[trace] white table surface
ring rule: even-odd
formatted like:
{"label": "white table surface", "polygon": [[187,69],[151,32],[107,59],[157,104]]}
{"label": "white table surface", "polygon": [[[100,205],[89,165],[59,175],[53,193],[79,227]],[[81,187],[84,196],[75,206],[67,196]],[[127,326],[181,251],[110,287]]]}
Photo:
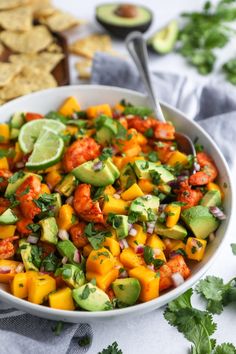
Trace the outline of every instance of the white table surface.
{"label": "white table surface", "polygon": [[[97,323],[92,325],[94,332],[93,344],[88,354],[94,354],[106,347],[114,341],[117,341],[124,354],[168,354],[172,353],[177,354],[183,354],[188,353],[189,344],[177,330],[169,326],[163,317],[163,309],[159,309],[149,314],[133,319],[121,320],[114,322]],[[170,54],[166,56],[160,57],[152,55],[150,59],[151,69],[180,73],[187,75],[195,80],[211,80],[212,78],[220,81],[222,78],[219,72],[220,64],[235,54],[235,42],[226,47],[223,51],[220,57],[214,73],[205,78],[200,78],[194,69],[188,66],[183,58],[177,54]],[[129,0],[129,3],[137,3],[144,4],[152,9],[155,15],[155,19],[147,34],[148,35],[165,24],[183,11],[189,11],[200,9],[202,4],[206,1],[198,0]],[[73,30],[69,40],[72,41],[91,32],[103,30],[94,20],[95,6],[104,1],[92,0],[54,0],[55,5],[68,11],[82,19],[90,21],[86,26]],[[236,276],[236,256],[232,255],[230,243],[236,242],[235,230],[236,224],[236,217],[233,221],[228,239],[218,258],[210,269],[207,274],[223,277],[226,281]],[[227,342],[233,342],[236,346],[236,315],[235,306],[232,305],[227,307],[220,316],[213,316],[218,325],[218,329],[213,337],[216,338],[218,343]],[[74,68],[74,63],[79,59],[75,56],[71,56],[70,61],[71,84],[79,84],[76,72]],[[127,55],[122,41],[114,40],[114,48]],[[196,295],[193,303],[202,308],[202,303]],[[232,171],[235,178],[236,176],[236,171]]]}

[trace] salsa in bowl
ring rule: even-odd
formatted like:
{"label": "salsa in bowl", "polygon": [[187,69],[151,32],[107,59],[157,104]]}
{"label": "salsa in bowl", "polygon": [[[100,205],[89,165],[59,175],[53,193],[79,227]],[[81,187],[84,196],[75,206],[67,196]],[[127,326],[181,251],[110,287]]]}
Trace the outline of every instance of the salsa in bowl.
{"label": "salsa in bowl", "polygon": [[117,101],[105,101],[105,97],[96,97],[92,105],[80,101],[80,95],[66,95],[66,90],[53,109],[35,110],[19,110],[12,112],[10,121],[0,125],[0,134],[2,138],[1,178],[0,249],[0,280],[11,294],[22,302],[28,302],[53,311],[73,311],[81,313],[111,310],[115,312],[152,304],[174,292],[192,280],[198,267],[207,263],[207,249],[217,243],[218,226],[226,218],[223,208],[227,194],[219,180],[218,164],[205,145],[197,144],[197,158],[183,154],[175,144],[175,126],[172,122],[162,123],[153,118],[148,105],[140,104],[123,90],[118,90]]}

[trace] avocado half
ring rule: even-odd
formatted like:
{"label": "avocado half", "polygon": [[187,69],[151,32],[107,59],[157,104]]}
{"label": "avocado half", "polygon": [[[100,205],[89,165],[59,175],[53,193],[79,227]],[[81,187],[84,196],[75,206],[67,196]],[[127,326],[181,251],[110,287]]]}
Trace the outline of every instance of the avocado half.
{"label": "avocado half", "polygon": [[124,4],[120,3],[108,3],[106,4],[102,4],[96,7],[96,20],[109,32],[115,36],[121,38],[125,38],[130,32],[135,31],[145,32],[148,29],[152,22],[153,16],[152,12],[148,8],[141,6],[137,5],[133,5],[136,11],[136,15],[131,17],[124,17],[117,14],[117,9]]}
{"label": "avocado half", "polygon": [[160,30],[155,33],[148,41],[147,43],[150,49],[154,51],[159,54],[166,54],[172,51],[174,47],[178,37],[179,28],[178,27],[178,23],[176,20],[172,20],[169,24]]}

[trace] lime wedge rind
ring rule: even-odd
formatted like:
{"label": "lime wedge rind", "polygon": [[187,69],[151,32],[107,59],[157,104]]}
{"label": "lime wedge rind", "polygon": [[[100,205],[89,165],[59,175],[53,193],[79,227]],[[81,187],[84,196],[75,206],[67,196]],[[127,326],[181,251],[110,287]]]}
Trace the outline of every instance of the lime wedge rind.
{"label": "lime wedge rind", "polygon": [[63,139],[59,136],[51,129],[45,126],[41,131],[39,136],[34,146],[33,151],[28,160],[26,164],[26,168],[33,170],[39,170],[47,168],[53,165],[59,161],[63,152],[64,148],[64,144]]}
{"label": "lime wedge rind", "polygon": [[59,133],[62,131],[66,128],[64,124],[60,122],[55,120],[47,119],[43,118],[38,120],[31,121],[23,125],[20,131],[19,137],[18,139],[20,146],[21,150],[26,154],[32,152],[35,143],[40,134],[41,130],[46,127],[52,129],[54,133]]}

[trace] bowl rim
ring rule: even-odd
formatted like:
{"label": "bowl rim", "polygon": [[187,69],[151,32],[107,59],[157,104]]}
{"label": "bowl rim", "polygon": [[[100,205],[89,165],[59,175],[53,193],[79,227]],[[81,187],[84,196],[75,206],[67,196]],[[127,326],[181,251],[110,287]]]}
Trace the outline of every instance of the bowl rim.
{"label": "bowl rim", "polygon": [[[183,293],[194,285],[207,271],[213,263],[229,237],[229,232],[232,222],[232,218],[235,202],[235,193],[232,181],[231,173],[227,163],[223,155],[209,134],[199,125],[194,120],[190,120],[183,112],[167,103],[160,101],[161,105],[165,108],[177,113],[182,116],[184,120],[190,121],[194,128],[196,127],[200,130],[204,137],[214,147],[222,161],[229,183],[231,193],[230,208],[231,212],[228,216],[227,225],[223,238],[214,253],[205,265],[192,276],[186,280],[182,285],[167,292],[153,300],[123,308],[105,311],[96,311],[92,312],[84,311],[72,311],[55,309],[45,306],[32,303],[24,299],[18,298],[4,290],[0,288],[0,299],[11,305],[27,312],[37,314],[40,318],[40,316],[49,318],[51,315],[58,318],[62,318],[66,321],[73,320],[77,320],[81,322],[99,319],[103,319],[122,316],[135,313],[138,310],[143,313],[153,310],[167,304],[169,302]],[[34,97],[52,93],[56,91],[69,91],[74,88],[80,91],[92,89],[107,91],[114,90],[117,92],[127,93],[141,98],[149,98],[145,94],[128,89],[114,86],[96,85],[77,85],[63,86],[40,91],[29,94],[6,103],[0,108],[0,113],[2,108],[7,108],[20,101],[27,101]]]}

